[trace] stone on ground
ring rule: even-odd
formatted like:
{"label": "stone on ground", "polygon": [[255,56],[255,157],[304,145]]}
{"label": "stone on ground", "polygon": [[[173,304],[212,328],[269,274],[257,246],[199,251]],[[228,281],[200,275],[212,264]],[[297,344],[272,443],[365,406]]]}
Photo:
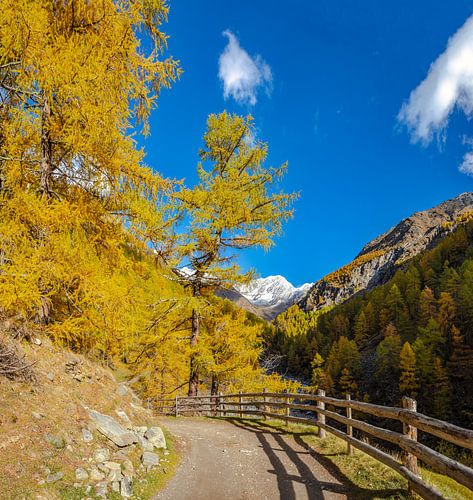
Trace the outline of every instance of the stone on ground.
{"label": "stone on ground", "polygon": [[127,498],[131,496],[132,494],[132,482],[130,478],[125,476],[122,480],[120,484],[121,488],[120,487],[120,492],[122,497]]}
{"label": "stone on ground", "polygon": [[145,434],[145,438],[147,438],[149,442],[151,442],[156,448],[161,449],[167,449],[164,433],[160,427],[150,427]]}
{"label": "stone on ground", "polygon": [[86,470],[82,468],[78,468],[75,470],[76,480],[79,481],[83,481],[87,480],[89,476]]}
{"label": "stone on ground", "polygon": [[146,468],[148,470],[155,466],[159,465],[159,457],[157,454],[150,452],[144,452],[142,456],[142,463]]}
{"label": "stone on ground", "polygon": [[106,448],[102,448],[95,450],[93,457],[93,458],[96,463],[100,463],[108,461],[110,457],[110,451]]}
{"label": "stone on ground", "polygon": [[126,429],[116,422],[112,417],[105,415],[90,409],[89,414],[94,421],[97,427],[97,430],[104,435],[118,446],[123,447],[128,446],[136,442],[136,437],[134,433]]}

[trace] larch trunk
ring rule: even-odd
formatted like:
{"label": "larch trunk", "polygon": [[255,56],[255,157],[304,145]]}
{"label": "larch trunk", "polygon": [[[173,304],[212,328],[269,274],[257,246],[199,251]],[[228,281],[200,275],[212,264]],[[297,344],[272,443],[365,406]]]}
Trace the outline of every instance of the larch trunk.
{"label": "larch trunk", "polygon": [[[192,352],[190,359],[190,372],[189,383],[188,396],[195,396],[198,394],[199,376],[196,364],[197,364],[196,355]],[[200,331],[200,324],[198,311],[194,309],[192,313],[192,325],[190,341],[190,345],[191,349],[195,347],[197,343]]]}

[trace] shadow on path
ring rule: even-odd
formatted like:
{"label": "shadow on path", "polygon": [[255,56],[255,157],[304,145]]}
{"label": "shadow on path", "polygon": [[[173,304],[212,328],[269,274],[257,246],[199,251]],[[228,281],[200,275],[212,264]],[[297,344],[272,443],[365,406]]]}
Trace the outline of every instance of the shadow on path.
{"label": "shadow on path", "polygon": [[[298,432],[281,430],[267,424],[263,421],[232,418],[224,418],[225,421],[255,434],[275,470],[270,472],[276,474],[278,487],[281,499],[296,500],[295,483],[303,483],[307,491],[307,495],[310,500],[324,499],[324,492],[336,494],[352,499],[399,498],[405,498],[405,491],[401,489],[392,489],[374,490],[361,488],[356,485],[331,461],[325,456],[315,451],[303,440],[302,436],[315,434],[310,432]],[[298,474],[291,474],[284,463],[278,456],[277,452],[283,452],[296,467]],[[309,455],[312,460],[307,460]],[[319,472],[321,477],[316,476]]]}

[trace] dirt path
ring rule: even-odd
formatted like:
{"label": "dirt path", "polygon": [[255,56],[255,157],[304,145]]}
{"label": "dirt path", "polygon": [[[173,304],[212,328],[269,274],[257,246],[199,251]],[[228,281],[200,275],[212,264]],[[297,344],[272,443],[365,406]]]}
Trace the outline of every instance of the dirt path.
{"label": "dirt path", "polygon": [[327,460],[316,454],[300,439],[284,434],[261,423],[235,420],[230,422],[182,417],[177,419],[166,419],[163,423],[176,438],[182,450],[183,460],[176,474],[156,499],[181,500],[245,500],[282,499],[286,500],[313,499],[341,499],[352,498],[356,495],[350,495],[350,487],[339,479],[336,467],[329,473]]}

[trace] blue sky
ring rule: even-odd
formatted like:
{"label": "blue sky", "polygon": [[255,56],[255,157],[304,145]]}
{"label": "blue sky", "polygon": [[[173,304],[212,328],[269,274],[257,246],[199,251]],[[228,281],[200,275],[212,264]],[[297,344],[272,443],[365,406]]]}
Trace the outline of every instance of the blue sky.
{"label": "blue sky", "polygon": [[[295,207],[295,218],[286,225],[284,233],[268,253],[258,250],[246,252],[239,261],[244,269],[253,268],[262,276],[281,274],[295,284],[316,280],[353,259],[364,244],[415,211],[425,209],[473,188],[473,178],[458,170],[469,150],[468,138],[471,128],[469,103],[473,98],[465,71],[448,76],[447,84],[457,84],[449,108],[437,117],[437,109],[428,108],[433,98],[431,80],[441,83],[450,66],[439,62],[429,81],[416,95],[404,117],[409,127],[399,123],[397,116],[410,94],[427,77],[430,65],[446,50],[448,41],[473,13],[473,1],[365,0],[328,0],[283,2],[278,0],[220,0],[210,1],[176,0],[170,2],[170,19],[164,30],[170,35],[169,52],[181,61],[184,74],[171,90],[163,92],[151,120],[151,136],[143,142],[148,164],[167,176],[186,179],[189,184],[195,183],[195,172],[207,115],[226,109],[241,114],[250,113],[254,116],[260,138],[269,143],[271,165],[289,161],[289,171],[283,183],[284,189],[302,193]],[[223,82],[219,77],[219,58],[229,42],[226,29],[265,75],[261,76],[261,85],[246,96],[230,91],[225,99]],[[473,46],[473,37],[467,32],[462,47]],[[431,132],[442,137],[427,144]],[[423,133],[420,126],[426,122],[429,134]],[[422,140],[413,144],[412,137]]]}

